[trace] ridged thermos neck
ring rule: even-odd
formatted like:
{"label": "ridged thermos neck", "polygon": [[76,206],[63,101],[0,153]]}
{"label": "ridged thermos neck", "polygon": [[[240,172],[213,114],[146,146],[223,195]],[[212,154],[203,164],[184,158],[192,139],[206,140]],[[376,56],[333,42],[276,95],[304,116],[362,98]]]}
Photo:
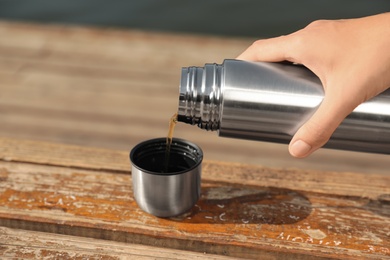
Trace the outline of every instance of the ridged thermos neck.
{"label": "ridged thermos neck", "polygon": [[202,129],[214,131],[219,129],[220,125],[220,107],[222,96],[221,91],[223,66],[216,64],[207,64],[203,67],[186,67],[182,68],[180,91],[178,113],[178,121],[193,125],[197,125]]}

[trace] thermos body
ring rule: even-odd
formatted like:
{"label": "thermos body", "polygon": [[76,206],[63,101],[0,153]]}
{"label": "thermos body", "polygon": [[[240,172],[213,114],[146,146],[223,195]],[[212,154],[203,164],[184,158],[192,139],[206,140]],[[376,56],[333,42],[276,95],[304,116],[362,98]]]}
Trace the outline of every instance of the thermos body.
{"label": "thermos body", "polygon": [[[311,116],[322,102],[324,95],[323,87],[317,76],[303,66],[281,63],[250,62],[235,60],[225,60],[223,64],[207,64],[203,67],[188,67],[182,69],[179,101],[178,120],[190,124],[195,124],[204,129],[218,131],[220,136],[245,139],[283,143],[288,143],[294,134]],[[326,147],[339,149],[390,154],[390,88],[378,96],[358,106],[342,123],[333,134]]]}

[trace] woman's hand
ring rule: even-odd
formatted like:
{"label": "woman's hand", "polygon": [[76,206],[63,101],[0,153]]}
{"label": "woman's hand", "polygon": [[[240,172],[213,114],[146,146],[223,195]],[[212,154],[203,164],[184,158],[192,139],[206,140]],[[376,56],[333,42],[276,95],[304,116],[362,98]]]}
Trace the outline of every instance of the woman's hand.
{"label": "woman's hand", "polygon": [[290,154],[295,157],[302,158],[308,156],[327,142],[332,134],[342,121],[360,104],[377,95],[390,87],[390,13],[355,19],[327,21],[323,20],[313,22],[303,29],[288,35],[254,42],[247,50],[236,58],[242,60],[274,62],[286,60],[296,63],[302,64],[314,72],[320,79],[324,87],[325,95],[323,101],[313,116],[296,132],[289,145]]}

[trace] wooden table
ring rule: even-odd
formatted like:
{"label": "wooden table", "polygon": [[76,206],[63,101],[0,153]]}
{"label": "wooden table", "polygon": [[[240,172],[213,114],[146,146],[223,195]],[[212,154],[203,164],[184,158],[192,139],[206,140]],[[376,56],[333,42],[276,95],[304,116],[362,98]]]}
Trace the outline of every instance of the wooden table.
{"label": "wooden table", "polygon": [[0,252],[3,256],[17,258],[102,258],[106,259],[127,258],[223,259],[227,257],[267,259],[358,258],[389,258],[390,214],[390,161],[388,156],[327,150],[321,150],[306,160],[295,160],[288,155],[286,146],[273,144],[221,138],[192,126],[178,124],[174,135],[200,144],[205,154],[201,200],[189,213],[173,219],[160,219],[142,212],[133,200],[128,152],[136,144],[143,140],[167,135],[167,121],[177,109],[178,86],[181,67],[193,65],[202,66],[208,62],[221,62],[226,58],[234,58],[255,39],[160,33],[106,28],[88,28],[0,21]]}
{"label": "wooden table", "polygon": [[369,175],[356,172],[342,172],[308,171],[265,167],[205,160],[203,167],[201,200],[188,213],[174,218],[162,219],[145,213],[137,207],[132,194],[130,165],[127,152],[7,138],[0,138],[0,253],[5,257],[33,259],[46,257],[62,259],[69,258],[117,259],[121,258],[136,259],[162,258],[185,259],[223,259],[227,257],[258,259],[309,259],[334,258],[357,259],[367,258],[378,259],[390,258],[390,175],[374,174]]}

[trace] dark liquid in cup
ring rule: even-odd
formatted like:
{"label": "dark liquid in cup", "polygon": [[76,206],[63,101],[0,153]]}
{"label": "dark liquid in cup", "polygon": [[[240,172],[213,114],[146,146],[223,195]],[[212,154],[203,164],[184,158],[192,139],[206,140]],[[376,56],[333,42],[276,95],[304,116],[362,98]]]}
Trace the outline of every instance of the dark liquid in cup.
{"label": "dark liquid in cup", "polygon": [[[179,172],[185,171],[189,169],[194,166],[198,162],[193,158],[184,156],[182,153],[171,152],[170,157],[170,162],[167,166],[166,161],[166,156],[163,150],[161,152],[148,155],[139,160],[136,164],[141,168],[153,172],[163,174],[161,175],[168,174],[173,174]],[[164,171],[162,172],[163,167]]]}
{"label": "dark liquid in cup", "polygon": [[169,130],[166,138],[159,138],[144,142],[133,149],[131,153],[131,160],[133,164],[143,170],[149,171],[152,173],[160,175],[170,175],[187,171],[201,162],[203,157],[203,153],[199,147],[184,140],[173,138],[174,128],[177,122],[177,114],[174,114],[171,118],[169,124]]}
{"label": "dark liquid in cup", "polygon": [[167,151],[166,138],[158,138],[156,139],[149,140],[140,144],[133,148],[130,154],[130,158],[133,165],[143,171],[158,175],[168,175],[179,174],[185,172],[187,172],[195,167],[202,162],[203,156],[202,150],[196,145],[182,139],[172,138],[169,154],[169,161],[166,157]]}

